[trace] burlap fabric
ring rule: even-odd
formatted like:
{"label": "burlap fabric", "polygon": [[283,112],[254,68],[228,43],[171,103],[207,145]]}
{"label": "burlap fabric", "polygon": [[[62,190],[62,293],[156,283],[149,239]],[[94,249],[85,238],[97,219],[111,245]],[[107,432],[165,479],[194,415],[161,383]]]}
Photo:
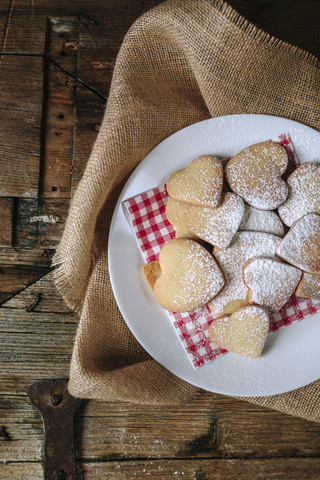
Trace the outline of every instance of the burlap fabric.
{"label": "burlap fabric", "polygon": [[[72,357],[69,388],[72,394],[81,397],[155,404],[166,404],[180,402],[199,392],[196,388],[177,378],[149,357],[129,331],[118,310],[109,281],[107,259],[107,235],[112,212],[121,187],[134,168],[152,148],[171,134],[188,125],[211,117],[242,113],[278,115],[304,123],[316,129],[320,130],[320,73],[318,60],[314,56],[269,36],[249,23],[221,0],[171,0],[150,11],[137,20],[126,35],[118,56],[103,123],[81,182],[74,197],[62,240],[54,260],[56,271],[56,285],[68,304],[81,314]],[[312,420],[320,422],[320,381],[296,391],[271,397],[250,398],[249,401]]]}

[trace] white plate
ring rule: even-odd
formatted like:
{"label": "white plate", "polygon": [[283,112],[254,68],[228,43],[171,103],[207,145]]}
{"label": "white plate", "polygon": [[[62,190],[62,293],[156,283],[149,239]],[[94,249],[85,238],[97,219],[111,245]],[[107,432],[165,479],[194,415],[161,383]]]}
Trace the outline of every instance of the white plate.
{"label": "white plate", "polygon": [[134,236],[121,207],[121,202],[126,199],[156,186],[162,185],[175,170],[186,167],[191,160],[200,155],[210,153],[222,158],[233,155],[246,146],[274,137],[286,132],[290,135],[300,162],[320,162],[320,133],[306,126],[283,118],[261,115],[233,115],[211,119],[189,126],[167,138],[149,153],[131,175],[121,194],[115,209],[110,230],[108,252],[111,281],[115,297],[121,312],[129,328],[140,343],[151,356],[174,374],[192,384],[213,392],[238,396],[257,396],[278,394],[301,387],[320,378],[320,315],[318,314],[269,334],[264,354],[258,359],[250,359],[230,353],[224,355],[202,367],[194,369],[172,326],[166,313],[157,303],[141,272],[143,261]]}

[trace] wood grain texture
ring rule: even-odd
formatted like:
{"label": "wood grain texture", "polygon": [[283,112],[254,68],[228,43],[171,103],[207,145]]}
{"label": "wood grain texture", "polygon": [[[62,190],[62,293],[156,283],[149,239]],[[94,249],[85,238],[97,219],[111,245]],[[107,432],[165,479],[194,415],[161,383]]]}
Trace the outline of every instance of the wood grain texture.
{"label": "wood grain texture", "polygon": [[211,460],[193,460],[182,462],[176,460],[140,461],[119,463],[97,464],[92,463],[86,464],[82,464],[82,468],[85,473],[85,478],[89,480],[106,478],[113,480],[153,479],[162,480],[166,479],[193,480],[245,480],[249,479],[270,480],[300,480],[303,478],[307,478],[311,480],[318,480],[320,464],[318,458],[311,465],[307,459],[283,459],[279,465],[274,459],[247,460],[235,459]]}
{"label": "wood grain texture", "polygon": [[[245,459],[302,457],[319,458],[319,447],[318,442],[319,426],[311,422],[295,419],[250,405],[203,392],[201,396],[185,404],[178,409],[170,407],[149,407],[93,401],[85,402],[76,415],[75,427],[77,456],[84,462],[96,460],[107,461],[116,460],[120,462],[131,459],[165,459],[187,460],[193,458],[209,458],[224,459],[241,458]],[[41,460],[41,447],[43,440],[42,422],[38,413],[24,396],[6,395],[0,397],[0,414],[11,440],[6,446],[6,461],[23,461],[27,458],[31,461]],[[286,443],[282,432],[286,432]]]}
{"label": "wood grain texture", "polygon": [[24,267],[11,267],[1,266],[0,273],[0,305],[9,299],[14,296],[19,292],[24,289],[25,285],[29,285],[31,284],[46,274],[49,270],[49,268],[37,267],[32,267],[28,266]]}
{"label": "wood grain texture", "polygon": [[[55,246],[60,239],[70,200],[80,180],[101,123],[112,77],[116,56],[125,33],[136,18],[161,0],[114,0],[89,2],[85,0],[56,1],[0,0],[0,50],[20,55],[0,55],[0,70],[1,174],[7,177],[0,193],[4,215],[4,247],[0,248],[0,288],[5,301],[0,309],[0,425],[5,427],[11,442],[0,441],[0,477],[9,480],[21,478],[33,480],[42,479],[43,433],[41,417],[26,398],[26,386],[31,382],[43,379],[67,377],[78,317],[69,310],[54,289],[52,273],[48,273]],[[78,464],[85,479],[133,479],[248,480],[254,478],[266,480],[320,479],[320,425],[267,410],[230,398],[204,392],[191,401],[178,407],[153,407],[96,401],[84,402],[76,415],[75,427]],[[294,43],[320,55],[319,19],[320,3],[310,0],[300,2],[289,0],[229,0],[230,4],[254,23],[282,39]],[[10,245],[10,201],[15,203],[12,243]],[[38,302],[33,311],[26,311],[38,297]]]}
{"label": "wood grain texture", "polygon": [[43,267],[50,267],[52,259],[54,253],[53,249],[42,248],[38,249],[20,248],[19,249],[12,247],[14,248],[0,248],[0,268],[3,266],[33,266],[42,268]]}
{"label": "wood grain texture", "polygon": [[1,70],[0,85],[0,140],[1,146],[0,169],[0,196],[22,197],[33,198],[38,196],[39,170],[40,140],[41,108],[42,98],[41,94],[42,88],[42,58],[19,56],[10,56],[4,55],[0,65]]}
{"label": "wood grain texture", "polygon": [[[33,283],[12,298],[6,301],[2,306],[5,309],[19,309],[18,317],[21,313],[20,309],[24,310],[34,302],[36,296],[40,294],[41,296],[40,300],[34,311],[38,313],[71,313],[71,311],[57,291],[54,285],[54,281],[53,272],[51,272],[41,278],[37,281]],[[0,318],[3,311],[0,308]],[[21,271],[21,267],[17,270]]]}
{"label": "wood grain texture", "polygon": [[[20,249],[25,247],[34,248],[53,249],[60,241],[62,234],[69,207],[69,199],[42,198],[38,199],[28,199],[20,198],[16,200],[16,208],[14,232],[15,240],[15,246]],[[54,181],[58,184],[60,182]]]}
{"label": "wood grain texture", "polygon": [[[283,466],[281,458],[310,457],[310,467],[314,458],[320,457],[320,447],[319,443],[320,425],[267,410],[226,397],[203,392],[191,401],[178,407],[144,406],[93,401],[84,403],[78,412],[75,420],[77,454],[84,462],[95,459],[109,464],[112,459],[120,461],[139,458],[150,459],[159,459],[163,458],[175,460],[176,469],[192,458],[243,458],[252,459],[277,457],[280,464],[278,475]],[[54,289],[52,272],[5,303],[0,310],[0,366],[0,383],[2,387],[0,398],[0,417],[11,439],[6,445],[5,460],[9,462],[40,461],[43,437],[42,424],[39,414],[25,397],[25,388],[28,383],[41,379],[67,376],[71,349],[78,318],[63,305]],[[32,313],[25,310],[41,292],[41,300]],[[161,474],[166,475],[170,472],[163,470]],[[94,470],[92,474],[101,475]]]}
{"label": "wood grain texture", "polygon": [[78,21],[72,17],[68,17],[68,19],[56,18],[49,19],[47,25],[47,35],[49,42],[46,47],[46,53],[48,57],[46,63],[46,72],[44,90],[44,100],[45,116],[43,120],[44,136],[42,150],[42,161],[41,194],[47,198],[70,198],[70,193],[72,170],[74,127],[75,119],[75,81],[71,74],[77,74],[77,56],[79,43],[78,36]]}
{"label": "wood grain texture", "polygon": [[[69,364],[77,325],[77,316],[73,313],[69,312],[66,307],[61,307],[61,298],[52,312],[48,307],[57,296],[54,291],[53,278],[51,273],[49,278],[44,277],[18,294],[8,302],[4,303],[0,310],[0,382],[2,394],[21,395],[25,394],[28,383],[37,380],[52,378],[63,378],[68,377]],[[42,294],[40,300],[34,311],[28,312],[27,308],[34,302],[38,293]],[[41,311],[41,304],[46,306],[45,311]],[[48,282],[51,283],[47,293]]]}
{"label": "wood grain texture", "polygon": [[[247,460],[235,459],[211,460],[190,460],[183,462],[176,460],[141,460],[122,462],[93,462],[79,464],[79,470],[85,479],[92,480],[106,479],[111,480],[166,480],[170,479],[177,480],[230,480],[245,480],[254,478],[261,480],[300,480],[304,478],[310,480],[319,480],[320,461],[315,459],[311,465],[308,459],[300,459],[283,459],[281,463],[271,459]],[[26,480],[43,480],[42,466],[37,462],[23,463],[13,462],[2,466],[2,472],[6,480],[15,480],[19,478]]]}
{"label": "wood grain texture", "polygon": [[11,198],[0,198],[0,215],[1,219],[0,242],[0,247],[7,246],[12,246],[12,230],[13,210],[14,200]]}

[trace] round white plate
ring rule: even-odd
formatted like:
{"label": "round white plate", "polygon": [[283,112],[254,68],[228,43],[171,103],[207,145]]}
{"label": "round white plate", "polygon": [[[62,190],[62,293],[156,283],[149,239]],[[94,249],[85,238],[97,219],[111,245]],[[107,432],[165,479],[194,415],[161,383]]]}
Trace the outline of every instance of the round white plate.
{"label": "round white plate", "polygon": [[194,369],[171,324],[166,312],[156,301],[141,272],[143,261],[134,236],[121,206],[123,200],[165,183],[171,173],[187,166],[192,159],[200,155],[210,153],[222,158],[233,155],[248,145],[276,137],[282,133],[290,133],[299,161],[320,162],[320,133],[306,126],[283,118],[261,115],[233,115],[206,120],[190,126],[174,134],[162,142],[148,154],[131,175],[121,194],[115,209],[110,230],[108,252],[111,281],[115,297],[121,312],[129,328],[140,343],[151,356],[174,374],[192,384],[213,392],[238,396],[257,396],[278,394],[304,386],[320,378],[320,314],[314,315],[268,335],[267,344],[263,355],[257,359],[250,359],[231,353],[224,355],[202,367]]}

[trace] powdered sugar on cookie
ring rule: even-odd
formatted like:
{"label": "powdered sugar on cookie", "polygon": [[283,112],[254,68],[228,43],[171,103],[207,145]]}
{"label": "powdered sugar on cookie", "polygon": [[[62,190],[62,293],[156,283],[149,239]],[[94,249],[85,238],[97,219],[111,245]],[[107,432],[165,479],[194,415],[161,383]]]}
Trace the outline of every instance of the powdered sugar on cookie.
{"label": "powdered sugar on cookie", "polygon": [[209,155],[203,155],[193,160],[187,168],[177,171],[170,176],[167,183],[167,189],[169,196],[177,201],[205,207],[213,208],[217,207],[220,203],[223,185],[223,167],[221,161],[216,157]]}
{"label": "powdered sugar on cookie", "polygon": [[311,274],[304,272],[295,293],[297,297],[309,298],[317,300],[320,300],[320,274],[316,275],[317,274]]}
{"label": "powdered sugar on cookie", "polygon": [[253,358],[257,358],[261,355],[269,329],[269,317],[263,308],[256,306],[247,306],[239,309],[230,316],[225,316],[217,319],[212,322],[209,328],[209,336],[213,343],[232,352]]}
{"label": "powdered sugar on cookie", "polygon": [[284,228],[283,224],[278,216],[275,212],[266,210],[260,210],[250,206],[251,205],[245,205],[245,209],[243,219],[238,230],[243,231],[259,231],[276,235],[282,237],[284,234]]}
{"label": "powdered sugar on cookie", "polygon": [[225,169],[226,178],[232,191],[240,195],[253,207],[264,210],[272,210],[280,206],[287,199],[288,189],[286,183],[282,180],[281,176],[287,168],[288,162],[288,158],[285,150],[281,145],[271,142],[264,142],[247,147],[237,154],[229,161]]}
{"label": "powdered sugar on cookie", "polygon": [[287,200],[278,209],[280,217],[285,224],[290,227],[292,224],[303,216],[308,213],[320,213],[320,165],[312,163],[304,163],[290,175],[287,181],[289,189],[289,194]]}
{"label": "powdered sugar on cookie", "polygon": [[277,249],[276,254],[288,262],[306,272],[316,274],[320,273],[320,216],[316,214],[307,214],[293,224],[289,231],[281,241]]}
{"label": "powdered sugar on cookie", "polygon": [[240,196],[228,192],[223,193],[221,206],[214,209],[205,208],[194,206],[188,206],[183,216],[184,223],[195,235],[209,243],[220,248],[224,248],[228,247],[237,231],[241,222],[244,212],[244,203]]}
{"label": "powdered sugar on cookie", "polygon": [[[274,257],[277,246],[280,240],[278,236],[262,232],[240,232],[236,234],[232,243],[229,247],[224,250],[214,247],[214,255],[218,261],[225,275],[226,284],[224,288],[213,300],[209,302],[209,306],[215,316],[227,313],[231,313],[238,307],[247,304],[247,299],[248,289],[243,280],[243,268],[247,261],[251,258],[259,256],[267,256]],[[233,309],[233,301],[236,308]],[[231,311],[227,306],[231,306]]]}
{"label": "powdered sugar on cookie", "polygon": [[249,260],[244,266],[243,277],[245,283],[249,289],[248,300],[254,303],[265,307],[270,313],[274,313],[278,312],[294,293],[302,274],[301,270],[273,258],[265,257],[258,257]]}
{"label": "powdered sugar on cookie", "polygon": [[221,290],[224,285],[224,280],[223,275],[218,265],[212,255],[203,247],[195,241],[188,239],[174,239],[166,243],[160,251],[159,260],[161,272],[154,285],[154,294],[161,305],[168,310],[178,312],[183,312],[193,310],[205,304],[211,299]]}

